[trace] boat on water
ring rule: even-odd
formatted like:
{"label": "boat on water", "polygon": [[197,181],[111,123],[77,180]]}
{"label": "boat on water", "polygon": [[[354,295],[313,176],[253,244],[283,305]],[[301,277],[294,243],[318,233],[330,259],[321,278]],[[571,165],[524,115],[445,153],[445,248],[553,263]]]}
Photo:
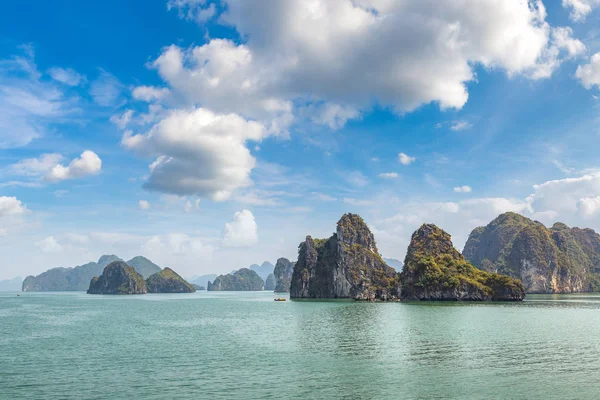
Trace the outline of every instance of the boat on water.
{"label": "boat on water", "polygon": [[274,301],[286,301],[286,298],[275,298]]}

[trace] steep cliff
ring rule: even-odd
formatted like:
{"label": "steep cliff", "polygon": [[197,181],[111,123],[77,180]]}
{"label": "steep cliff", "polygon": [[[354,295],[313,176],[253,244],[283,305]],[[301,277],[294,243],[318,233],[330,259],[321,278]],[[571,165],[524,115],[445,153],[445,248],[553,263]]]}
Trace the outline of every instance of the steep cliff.
{"label": "steep cliff", "polygon": [[555,223],[551,228],[518,214],[509,212],[501,215],[484,227],[477,228],[471,233],[463,251],[464,256],[477,267],[486,271],[503,273],[522,280],[528,293],[562,293],[600,291],[600,235],[590,229],[570,228],[562,223]]}
{"label": "steep cliff", "polygon": [[309,236],[299,245],[298,260],[293,269],[290,290],[290,298],[350,298],[358,300],[394,300],[399,298],[399,286],[398,277],[393,268],[387,266],[379,254],[373,235],[361,217],[354,214],[346,214],[338,221],[336,233],[328,239],[313,239]]}
{"label": "steep cliff", "polygon": [[276,292],[290,292],[290,286],[294,265],[295,264],[291,262],[286,258],[279,258],[275,266],[274,273],[276,282],[274,290]]}
{"label": "steep cliff", "polygon": [[264,281],[256,272],[247,268],[243,268],[231,274],[218,276],[213,283],[209,282],[207,288],[208,291],[260,291],[264,289]]}
{"label": "steep cliff", "polygon": [[468,262],[464,258],[453,246],[450,235],[433,224],[424,224],[413,234],[411,240],[404,263],[404,268],[401,275],[402,287],[401,296],[403,300],[433,300],[520,301],[525,297],[525,289],[519,280],[506,276],[479,270]]}
{"label": "steep cliff", "polygon": [[87,294],[102,294],[119,295],[142,294],[146,294],[147,290],[146,283],[141,275],[132,267],[121,261],[114,261],[104,268],[102,275],[92,278]]}
{"label": "steep cliff", "polygon": [[196,291],[196,288],[185,280],[173,270],[169,268],[165,268],[149,277],[146,282],[148,293],[192,293]]}

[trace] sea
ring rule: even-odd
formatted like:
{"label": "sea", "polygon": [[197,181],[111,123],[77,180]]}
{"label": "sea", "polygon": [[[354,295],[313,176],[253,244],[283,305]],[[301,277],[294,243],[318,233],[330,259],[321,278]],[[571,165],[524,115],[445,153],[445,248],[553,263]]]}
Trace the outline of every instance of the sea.
{"label": "sea", "polygon": [[589,294],[567,295],[529,295],[522,303],[475,303],[445,302],[371,303],[348,301],[273,301],[281,295],[270,292],[198,292],[191,294],[151,294],[140,296],[97,296],[78,293],[0,293],[0,399],[596,399],[600,398],[600,296]]}

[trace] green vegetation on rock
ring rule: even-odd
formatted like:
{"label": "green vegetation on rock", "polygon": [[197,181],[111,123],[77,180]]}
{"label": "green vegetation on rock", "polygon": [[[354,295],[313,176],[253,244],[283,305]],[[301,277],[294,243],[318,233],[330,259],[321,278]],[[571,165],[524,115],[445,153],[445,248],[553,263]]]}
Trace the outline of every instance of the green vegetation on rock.
{"label": "green vegetation on rock", "polygon": [[187,282],[183,278],[170,268],[166,268],[152,275],[146,280],[147,288],[149,293],[192,293],[196,291],[195,286]]}
{"label": "green vegetation on rock", "polygon": [[469,300],[520,301],[525,297],[525,289],[519,280],[495,273],[490,273],[476,268],[466,260],[453,246],[450,235],[433,224],[423,224],[413,235],[407,252],[401,277],[402,285],[402,300]]}
{"label": "green vegetation on rock", "polygon": [[518,214],[510,212],[501,215],[484,227],[477,228],[471,233],[463,251],[464,256],[478,268],[492,272],[497,272],[521,279],[528,293],[563,293],[596,291],[600,290],[600,235],[590,229],[570,228],[563,223],[557,222],[551,228]]}
{"label": "green vegetation on rock", "polygon": [[247,268],[243,268],[236,271],[232,274],[222,275],[218,276],[213,283],[209,282],[207,288],[208,291],[262,291],[264,288],[264,281],[256,272]]}
{"label": "green vegetation on rock", "polygon": [[146,294],[147,290],[146,283],[141,275],[132,267],[121,261],[114,261],[104,268],[102,275],[92,278],[87,294],[129,295],[134,294]]}
{"label": "green vegetation on rock", "polygon": [[142,275],[146,279],[155,274],[161,271],[161,268],[148,259],[142,256],[137,256],[126,262],[130,266],[134,267],[138,273]]}

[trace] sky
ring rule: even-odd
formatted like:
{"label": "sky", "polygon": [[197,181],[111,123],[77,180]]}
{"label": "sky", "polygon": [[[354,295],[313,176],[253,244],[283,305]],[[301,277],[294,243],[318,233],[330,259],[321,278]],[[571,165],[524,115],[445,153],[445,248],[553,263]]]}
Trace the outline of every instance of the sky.
{"label": "sky", "polygon": [[141,254],[186,276],[225,272],[280,257],[296,258],[298,245],[306,236],[329,237],[343,213],[359,213],[369,225],[384,257],[403,259],[412,233],[423,223],[434,223],[451,234],[455,245],[461,250],[471,230],[510,210],[550,225],[557,221],[600,231],[600,0],[452,0],[288,0],[164,0],[83,2],[73,0],[25,1],[4,3],[0,24],[0,279],[38,274],[52,267],[80,265],[110,253],[126,259]]}

